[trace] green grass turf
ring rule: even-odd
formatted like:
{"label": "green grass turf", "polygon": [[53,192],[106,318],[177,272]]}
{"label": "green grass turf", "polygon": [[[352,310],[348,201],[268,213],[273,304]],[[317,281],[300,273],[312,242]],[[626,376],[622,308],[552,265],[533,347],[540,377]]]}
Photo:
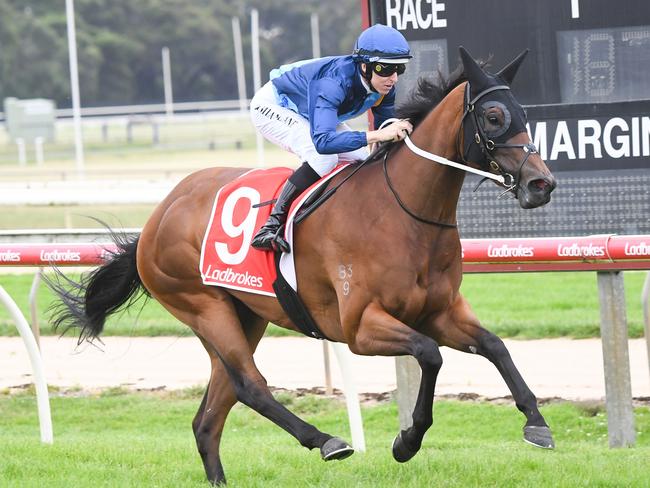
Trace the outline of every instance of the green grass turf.
{"label": "green grass turf", "polygon": [[[323,463],[316,451],[308,452],[277,426],[241,405],[235,407],[227,422],[222,445],[222,462],[231,487],[414,487],[431,486],[454,487],[505,487],[648,486],[648,460],[650,456],[650,408],[642,407],[635,410],[637,441],[635,448],[613,449],[608,448],[606,417],[601,408],[559,403],[543,406],[542,411],[554,432],[557,448],[553,451],[540,450],[523,443],[521,432],[523,417],[514,406],[439,400],[434,407],[434,425],[426,435],[421,452],[408,463],[398,464],[392,460],[390,446],[398,430],[397,411],[393,403],[364,407],[363,414],[367,451],[340,462]],[[0,487],[86,487],[122,486],[164,487],[207,486],[190,425],[200,400],[200,393],[196,390],[171,393],[127,393],[115,389],[98,396],[62,396],[53,398],[54,445],[42,445],[39,441],[35,401],[32,394],[0,395]],[[295,412],[324,431],[349,439],[346,412],[340,402],[312,396],[298,398],[284,393],[280,399]]]}

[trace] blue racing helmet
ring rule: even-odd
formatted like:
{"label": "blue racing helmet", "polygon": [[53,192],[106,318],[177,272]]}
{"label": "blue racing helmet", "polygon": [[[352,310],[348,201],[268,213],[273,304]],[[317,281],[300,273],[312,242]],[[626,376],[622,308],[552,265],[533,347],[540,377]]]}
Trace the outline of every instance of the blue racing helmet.
{"label": "blue racing helmet", "polygon": [[394,28],[380,24],[375,24],[362,32],[357,40],[352,54],[359,61],[365,63],[376,63],[374,62],[400,64],[407,63],[411,56],[408,43],[402,34]]}

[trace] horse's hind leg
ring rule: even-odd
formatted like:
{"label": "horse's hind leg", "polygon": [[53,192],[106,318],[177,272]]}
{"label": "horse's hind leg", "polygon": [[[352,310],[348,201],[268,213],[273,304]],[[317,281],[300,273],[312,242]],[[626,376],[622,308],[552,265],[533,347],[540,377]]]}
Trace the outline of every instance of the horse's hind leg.
{"label": "horse's hind leg", "polygon": [[[211,363],[211,374],[209,383],[200,406],[192,424],[198,450],[201,456],[208,479],[213,484],[225,483],[226,481],[219,454],[220,442],[226,418],[232,407],[237,401],[235,392],[228,375],[221,361],[208,343],[202,339],[201,340],[210,357]],[[255,351],[268,323],[240,305],[238,308],[240,320],[245,326],[245,334],[252,351]]]}
{"label": "horse's hind leg", "polygon": [[220,458],[219,449],[222,432],[229,411],[236,402],[236,398],[227,375],[218,357],[211,355],[211,375],[209,383],[198,411],[192,423],[198,451],[201,457],[208,480],[214,484],[225,484],[226,480]]}
{"label": "horse's hind leg", "polygon": [[[191,295],[183,297],[177,296],[173,298],[178,302],[186,300],[182,305],[182,310],[176,309],[180,304],[173,306],[168,300],[167,305],[175,315],[190,325],[195,332],[209,345],[222,362],[230,380],[236,399],[263,415],[291,434],[304,446],[310,449],[318,447],[324,460],[342,459],[353,453],[352,448],[344,442],[320,431],[293,414],[274,398],[267,386],[266,381],[257,368],[253,359],[253,350],[246,336],[231,297],[225,293],[212,290],[201,297]],[[210,398],[206,402],[207,408]]]}
{"label": "horse's hind leg", "polygon": [[506,347],[501,339],[482,327],[463,297],[459,297],[446,321],[436,325],[441,335],[441,345],[445,345],[464,352],[480,354],[492,362],[501,374],[511,392],[517,408],[525,415],[527,420],[524,429],[524,440],[529,443],[538,447],[551,449],[555,447],[551,431],[539,410],[536,397],[527,385],[516,367]]}

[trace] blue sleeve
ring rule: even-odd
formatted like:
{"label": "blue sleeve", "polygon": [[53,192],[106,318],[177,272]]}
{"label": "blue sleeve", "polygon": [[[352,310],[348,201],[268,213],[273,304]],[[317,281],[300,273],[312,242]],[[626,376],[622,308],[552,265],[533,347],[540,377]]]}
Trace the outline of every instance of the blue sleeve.
{"label": "blue sleeve", "polygon": [[336,128],[338,124],[338,109],[345,98],[345,92],[342,86],[334,79],[325,78],[312,81],[309,86],[309,114],[311,137],[319,154],[337,154],[358,149],[367,145],[367,140],[365,132],[349,131],[337,132]]}
{"label": "blue sleeve", "polygon": [[378,106],[371,108],[374,116],[374,127],[376,131],[382,123],[386,120],[395,117],[395,88],[392,88],[390,92],[386,95]]}

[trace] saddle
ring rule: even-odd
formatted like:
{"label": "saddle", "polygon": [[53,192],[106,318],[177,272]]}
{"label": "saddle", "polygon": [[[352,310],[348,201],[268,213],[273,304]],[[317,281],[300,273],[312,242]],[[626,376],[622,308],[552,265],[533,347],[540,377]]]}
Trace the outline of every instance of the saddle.
{"label": "saddle", "polygon": [[[216,194],[209,223],[205,233],[201,249],[200,270],[203,284],[228,288],[276,297],[287,314],[305,335],[321,339],[325,338],[299,297],[297,291],[293,253],[279,254],[255,249],[250,244],[253,234],[267,219],[276,195],[292,172],[290,168],[272,168],[251,170],[218,190]],[[342,165],[313,185],[295,200],[289,212],[285,237],[291,243],[294,221],[302,220],[331,196],[325,189],[329,180],[348,165]]]}

